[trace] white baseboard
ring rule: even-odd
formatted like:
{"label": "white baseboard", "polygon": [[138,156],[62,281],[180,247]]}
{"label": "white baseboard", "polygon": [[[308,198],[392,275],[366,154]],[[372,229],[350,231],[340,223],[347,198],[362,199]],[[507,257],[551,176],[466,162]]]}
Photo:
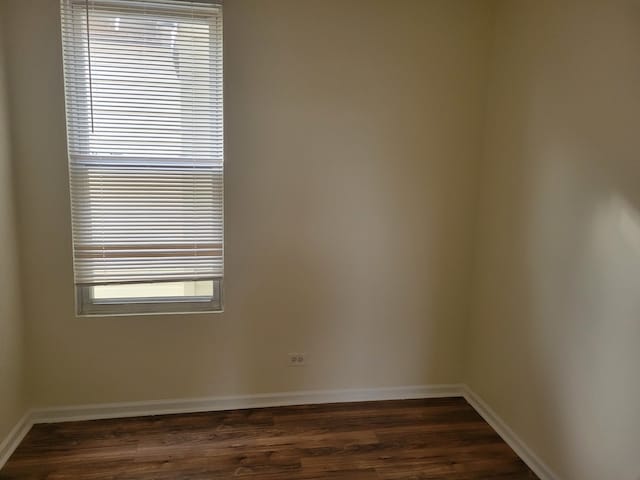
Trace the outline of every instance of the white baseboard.
{"label": "white baseboard", "polygon": [[489,405],[467,385],[463,385],[463,396],[467,401],[501,437],[541,480],[560,480],[560,477],[552,471],[550,467],[543,462]]}
{"label": "white baseboard", "polygon": [[27,412],[0,445],[0,470],[34,424],[51,423],[170,414],[189,413],[237,409],[295,405],[402,399],[463,396],[463,386],[459,384],[447,385],[435,385],[413,386],[365,389],[319,390],[201,398],[81,405],[33,409]]}
{"label": "white baseboard", "polygon": [[0,445],[0,469],[4,464],[34,424],[158,415],[202,412],[249,408],[259,408],[279,406],[407,399],[453,397],[463,396],[469,403],[496,431],[504,440],[536,474],[542,480],[560,480],[484,401],[467,386],[459,384],[411,386],[367,389],[319,390],[202,398],[82,405],[33,409],[26,413]]}
{"label": "white baseboard", "polygon": [[48,423],[155,415],[202,412],[234,409],[313,404],[401,399],[463,396],[463,385],[454,384],[452,385],[432,385],[363,389],[319,390],[201,398],[86,405],[37,409],[31,410],[31,420],[34,424],[41,423]]}
{"label": "white baseboard", "polygon": [[33,424],[31,420],[31,412],[27,411],[0,444],[0,469],[1,469],[29,431]]}

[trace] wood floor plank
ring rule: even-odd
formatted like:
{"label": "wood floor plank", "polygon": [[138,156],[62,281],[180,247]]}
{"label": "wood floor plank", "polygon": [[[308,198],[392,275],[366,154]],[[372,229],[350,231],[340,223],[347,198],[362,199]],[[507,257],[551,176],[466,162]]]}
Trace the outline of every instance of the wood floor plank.
{"label": "wood floor plank", "polygon": [[477,480],[528,480],[537,478],[463,398],[440,399],[413,400],[296,406],[77,422],[34,426],[0,473],[0,480],[213,480],[224,479],[271,480]]}

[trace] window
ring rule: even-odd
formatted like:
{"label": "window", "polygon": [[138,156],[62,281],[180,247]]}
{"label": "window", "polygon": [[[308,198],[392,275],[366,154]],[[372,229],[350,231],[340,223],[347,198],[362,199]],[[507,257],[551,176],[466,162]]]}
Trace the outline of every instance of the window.
{"label": "window", "polygon": [[78,313],[84,315],[217,311],[222,310],[223,246],[223,122],[222,45],[222,6],[214,1],[157,0],[63,0],[61,5],[75,278]]}

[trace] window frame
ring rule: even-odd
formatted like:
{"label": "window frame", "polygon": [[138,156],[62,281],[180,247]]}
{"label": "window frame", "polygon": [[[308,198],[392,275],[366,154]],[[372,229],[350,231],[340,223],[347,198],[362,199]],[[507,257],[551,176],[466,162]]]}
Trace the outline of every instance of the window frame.
{"label": "window frame", "polygon": [[[93,295],[93,285],[76,285],[76,294],[77,316],[117,316],[140,315],[175,314],[204,313],[224,313],[222,300],[223,278],[212,279],[214,292],[212,296],[166,297],[156,297],[150,298],[142,297],[130,298],[96,299]],[[162,282],[148,282],[152,283],[164,283]]]}
{"label": "window frame", "polygon": [[[99,316],[116,316],[182,314],[224,313],[223,296],[223,276],[199,279],[213,282],[213,292],[212,296],[202,295],[159,297],[107,298],[95,298],[93,294],[93,288],[99,284],[75,284],[75,294],[76,316],[80,317]],[[183,12],[187,5],[183,8],[175,5],[165,8],[147,5],[143,2],[130,1],[124,2],[129,5],[139,3],[161,15]],[[105,7],[112,7],[118,4],[116,0],[98,0],[92,2],[92,6]],[[65,93],[67,103],[79,101],[73,92]],[[175,279],[160,280],[145,282],[151,284],[162,284],[168,282],[176,282]],[[215,0],[204,1],[221,8],[223,2]],[[84,5],[85,0],[66,0],[67,3]],[[222,200],[222,221],[224,238],[224,194]],[[224,264],[224,239],[221,248],[221,257]],[[222,160],[222,170],[220,174],[224,183],[224,160]],[[149,167],[154,168],[153,158],[149,158]],[[220,79],[220,86],[224,91],[224,80]],[[68,151],[68,162],[70,162],[72,153]],[[219,47],[222,51],[224,39]],[[222,9],[218,14],[223,18]],[[224,121],[221,125],[224,131]],[[76,248],[74,245],[74,259]],[[119,285],[112,283],[108,285]]]}

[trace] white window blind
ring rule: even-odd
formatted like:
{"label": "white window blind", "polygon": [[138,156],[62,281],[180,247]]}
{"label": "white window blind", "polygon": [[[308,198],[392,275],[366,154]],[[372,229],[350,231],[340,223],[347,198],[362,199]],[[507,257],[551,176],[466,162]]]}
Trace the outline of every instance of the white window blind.
{"label": "white window blind", "polygon": [[73,233],[75,282],[79,288],[114,285],[214,280],[218,298],[223,274],[223,155],[222,6],[213,1],[151,0],[62,0],[61,8]]}

